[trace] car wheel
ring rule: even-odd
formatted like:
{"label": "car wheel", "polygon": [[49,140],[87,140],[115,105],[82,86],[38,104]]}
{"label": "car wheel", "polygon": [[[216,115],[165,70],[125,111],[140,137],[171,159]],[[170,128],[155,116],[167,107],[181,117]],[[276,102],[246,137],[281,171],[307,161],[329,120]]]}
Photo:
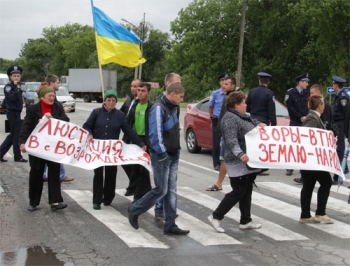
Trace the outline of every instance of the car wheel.
{"label": "car wheel", "polygon": [[189,129],[187,133],[186,140],[186,144],[187,148],[190,153],[199,153],[201,151],[201,147],[198,146],[196,136],[193,130],[191,129]]}
{"label": "car wheel", "polygon": [[91,98],[89,94],[85,94],[83,98],[84,102],[89,102],[90,103],[91,102]]}

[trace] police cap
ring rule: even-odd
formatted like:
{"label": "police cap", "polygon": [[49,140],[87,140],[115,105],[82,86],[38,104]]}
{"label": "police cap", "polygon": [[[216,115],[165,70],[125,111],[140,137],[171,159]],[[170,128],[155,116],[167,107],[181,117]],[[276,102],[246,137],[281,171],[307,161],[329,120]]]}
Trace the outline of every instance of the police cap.
{"label": "police cap", "polygon": [[9,76],[16,73],[16,74],[20,73],[18,74],[22,74],[22,68],[20,66],[16,65],[13,65],[9,67],[7,71],[7,75]]}
{"label": "police cap", "polygon": [[294,79],[298,82],[301,81],[309,81],[308,76],[309,75],[307,71],[306,73],[302,74]]}
{"label": "police cap", "polygon": [[265,72],[258,72],[257,74],[260,79],[260,77],[263,78],[270,78],[273,76]]}
{"label": "police cap", "polygon": [[229,73],[225,73],[227,74],[222,74],[218,76],[218,80],[220,81],[223,80],[228,77],[231,77],[231,74]]}
{"label": "police cap", "polygon": [[333,82],[334,83],[342,85],[346,82],[346,80],[338,76],[332,76]]}

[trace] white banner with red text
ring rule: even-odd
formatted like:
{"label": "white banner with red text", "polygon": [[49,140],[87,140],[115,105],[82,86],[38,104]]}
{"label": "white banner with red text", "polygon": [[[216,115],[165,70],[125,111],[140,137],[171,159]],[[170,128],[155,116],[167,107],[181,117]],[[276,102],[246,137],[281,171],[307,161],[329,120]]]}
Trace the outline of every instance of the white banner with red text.
{"label": "white banner with red text", "polygon": [[74,124],[60,120],[54,119],[48,119],[42,118],[27,140],[25,146],[27,152],[31,155],[58,163],[67,164],[81,168],[90,170],[101,166],[112,165],[139,164],[151,171],[151,167],[150,156],[138,146],[134,144],[127,144],[120,140],[102,140],[96,139],[90,140],[88,131]]}
{"label": "white banner with red text", "polygon": [[247,154],[249,158],[248,165],[254,168],[285,169],[318,170],[331,172],[337,174],[345,179],[336,150],[336,139],[333,132],[317,128],[280,126],[267,126],[263,128],[256,127],[245,135],[245,139],[247,148]]}

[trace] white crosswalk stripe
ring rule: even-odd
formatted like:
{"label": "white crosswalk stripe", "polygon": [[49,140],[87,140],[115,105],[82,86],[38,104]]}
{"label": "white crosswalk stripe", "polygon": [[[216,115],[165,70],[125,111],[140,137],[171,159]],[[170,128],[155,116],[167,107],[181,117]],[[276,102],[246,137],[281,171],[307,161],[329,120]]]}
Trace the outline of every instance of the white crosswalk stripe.
{"label": "white crosswalk stripe", "polygon": [[[281,201],[271,197],[269,197],[253,191],[253,195],[252,196],[253,200],[253,204],[257,205],[270,211],[273,211],[281,215],[298,221],[300,217],[300,211],[301,213],[300,207],[295,206],[291,204]],[[343,239],[347,239],[350,238],[350,225],[335,220],[335,224],[304,224],[306,225]],[[231,191],[231,188],[228,184],[223,187],[223,192],[227,193]],[[312,217],[315,214],[311,212]]]}
{"label": "white crosswalk stripe", "polygon": [[[229,236],[225,234],[219,234],[213,230],[213,229],[209,224],[205,223],[194,217],[178,209],[177,210],[178,215],[179,213],[179,217],[176,221],[176,224],[181,228],[185,229],[190,228],[190,233],[187,235],[191,238],[205,246],[215,245],[238,244],[242,244],[242,243]],[[128,198],[124,196],[125,189],[116,189],[116,193],[126,198]],[[152,208],[147,212],[153,216],[154,216],[154,212]]]}
{"label": "white crosswalk stripe", "polygon": [[105,207],[98,211],[93,210],[91,201],[92,197],[92,193],[90,191],[64,190],[71,198],[75,200],[78,204],[95,218],[100,221],[106,226],[121,239],[130,247],[144,247],[151,248],[168,249],[169,246],[158,240],[150,234],[146,232],[141,228],[137,230],[132,229],[128,221],[128,218],[125,217],[112,207]]}
{"label": "white crosswalk stripe", "polygon": [[[291,231],[283,227],[278,225],[256,216],[252,214],[252,219],[256,222],[262,223],[263,227],[255,231],[258,232],[278,241],[295,240],[304,240],[309,239],[297,233]],[[220,201],[207,195],[187,187],[181,187],[177,189],[179,195],[195,202],[198,204],[205,206],[210,209],[215,210],[218,205]],[[239,223],[240,213],[239,209],[234,207],[230,212],[226,214],[226,217],[230,218]]]}
{"label": "white crosswalk stripe", "polygon": [[[123,215],[113,207],[102,206],[101,210],[93,210],[91,201],[92,195],[91,191],[68,190],[63,190],[67,194],[81,206],[86,211],[108,228],[128,246],[134,248],[145,248],[168,249],[171,247],[163,242],[166,237],[160,228],[159,235],[156,233],[151,234],[141,227],[137,230],[132,229],[128,221],[128,217]],[[197,204],[205,207],[208,209],[204,220],[196,218],[194,213],[188,213],[183,211],[179,205],[177,211],[179,215],[175,223],[182,229],[189,229],[190,233],[186,236],[204,246],[227,245],[238,245],[243,244],[241,238],[240,241],[231,236],[233,232],[218,233],[212,228],[206,218],[219,205],[220,201],[206,193],[198,191],[188,187],[178,187],[178,195],[188,202],[188,204]],[[300,216],[300,206],[287,203],[291,197],[295,203],[295,199],[299,199],[301,187],[293,186],[278,182],[257,182],[258,186],[271,191],[285,195],[284,201],[253,191],[253,196],[252,204],[292,220],[297,223]],[[262,228],[253,231],[277,241],[290,241],[311,240],[305,235],[305,230],[298,231],[289,229],[284,226],[274,222],[252,214],[253,220],[262,224]],[[299,226],[306,227],[311,227],[338,238],[345,239],[350,239],[350,225],[336,220],[334,224],[305,224]],[[328,203],[327,208],[346,215],[350,214],[350,210],[349,206],[346,202],[330,196]],[[222,227],[228,227],[231,219],[239,223],[240,213],[237,205],[226,215]],[[341,187],[337,192],[337,187],[333,186],[332,190],[341,195],[348,195],[349,190],[345,187]],[[116,193],[120,196],[129,200],[132,198],[124,196],[125,189],[117,189]],[[224,185],[221,193],[227,193],[231,191],[230,185]],[[313,199],[312,203],[316,204],[317,195],[313,192]],[[155,216],[153,208],[148,211],[151,216]]]}
{"label": "white crosswalk stripe", "polygon": [[[286,195],[290,196],[294,198],[300,199],[301,186],[297,187],[292,186],[279,182],[257,182],[257,186],[259,187],[260,186],[274,191],[279,192],[283,191],[283,194]],[[350,214],[350,211],[349,204],[345,201],[329,197],[327,204],[327,209],[331,209],[340,212],[347,214]],[[317,194],[315,191],[312,196],[312,202],[313,204],[317,204]]]}
{"label": "white crosswalk stripe", "polygon": [[[334,192],[339,194],[346,195],[348,196],[350,191],[347,187],[343,186],[342,185],[338,187],[338,185],[333,185],[331,188],[331,192]],[[320,186],[319,183],[315,183],[317,184],[314,186],[318,187]]]}

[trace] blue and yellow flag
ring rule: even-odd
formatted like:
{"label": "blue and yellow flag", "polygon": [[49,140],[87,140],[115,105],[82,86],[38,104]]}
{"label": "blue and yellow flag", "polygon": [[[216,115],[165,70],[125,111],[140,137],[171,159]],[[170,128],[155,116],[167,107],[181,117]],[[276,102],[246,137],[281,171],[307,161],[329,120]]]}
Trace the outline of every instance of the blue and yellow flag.
{"label": "blue and yellow flag", "polygon": [[136,67],[147,61],[142,56],[138,42],[143,43],[138,36],[116,22],[114,21],[103,12],[97,8],[92,5],[96,43],[99,61],[102,65],[110,63],[116,63],[123,66],[130,67]]}

